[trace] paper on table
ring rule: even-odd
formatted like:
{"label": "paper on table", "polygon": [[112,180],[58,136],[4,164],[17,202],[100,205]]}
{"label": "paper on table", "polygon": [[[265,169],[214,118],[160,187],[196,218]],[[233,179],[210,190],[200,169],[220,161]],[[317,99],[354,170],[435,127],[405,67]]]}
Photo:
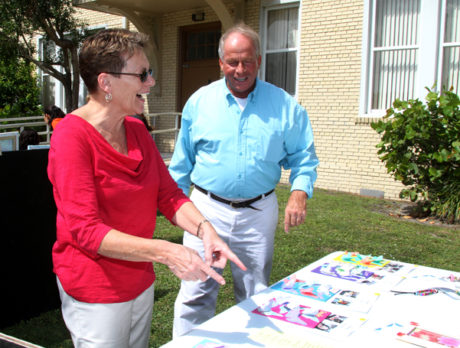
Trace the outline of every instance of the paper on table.
{"label": "paper on table", "polygon": [[230,348],[230,346],[229,345],[225,345],[219,342],[210,340],[209,339],[205,339],[203,340],[194,346],[192,347],[195,348]]}
{"label": "paper on table", "polygon": [[277,290],[296,295],[314,299],[319,301],[326,302],[340,290],[340,289],[327,284],[313,283],[308,283],[302,280],[298,279],[294,276],[292,276],[271,286],[272,290]]}
{"label": "paper on table", "polygon": [[458,337],[454,337],[432,330],[427,329],[418,325],[414,323],[410,328],[403,333],[399,333],[397,338],[402,341],[416,345],[420,347],[431,347],[435,348],[446,347],[453,348],[460,347],[460,334]]}
{"label": "paper on table", "polygon": [[389,263],[389,260],[385,260],[382,256],[362,255],[357,252],[345,252],[334,259],[335,261],[339,261],[369,267],[382,267]]}
{"label": "paper on table", "polygon": [[327,311],[306,306],[296,303],[290,299],[284,299],[271,298],[269,302],[262,305],[253,310],[252,313],[262,315],[274,319],[310,328],[314,328],[331,313]]}
{"label": "paper on table", "polygon": [[379,293],[371,292],[361,292],[349,290],[342,290],[332,299],[331,303],[338,306],[341,306],[350,310],[359,312],[364,313],[368,313],[372,306],[376,302],[380,295]]}
{"label": "paper on table", "polygon": [[271,328],[266,327],[261,329],[256,330],[252,330],[249,338],[261,344],[265,347],[270,348],[285,348],[289,347],[296,348],[331,348],[334,346],[324,343],[324,339],[313,337],[307,337],[304,335],[300,335],[293,333],[289,333],[289,334],[277,331]]}
{"label": "paper on table", "polygon": [[312,270],[312,272],[323,275],[346,280],[357,282],[362,282],[366,280],[374,274],[370,271],[366,268],[368,267],[358,265],[350,264],[346,264],[339,262],[328,262],[319,266]]}

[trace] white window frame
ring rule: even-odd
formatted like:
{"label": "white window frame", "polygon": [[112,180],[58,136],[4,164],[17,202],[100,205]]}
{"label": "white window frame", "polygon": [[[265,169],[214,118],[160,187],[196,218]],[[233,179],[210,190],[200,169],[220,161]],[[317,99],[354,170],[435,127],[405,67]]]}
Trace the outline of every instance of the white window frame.
{"label": "white window frame", "polygon": [[[417,71],[415,79],[415,87],[414,98],[424,99],[427,93],[426,87],[431,88],[436,85],[436,90],[440,90],[442,86],[439,85],[441,80],[442,68],[442,63],[444,23],[444,11],[446,0],[421,0],[421,6],[418,37],[420,41],[416,47],[418,50],[418,62]],[[375,9],[374,5],[376,0],[364,0],[363,34],[362,51],[363,52],[361,80],[360,105],[359,110],[361,117],[380,117],[386,114],[386,110],[380,109],[371,109],[372,76],[371,71],[373,66],[372,53],[374,32],[373,32]]]}
{"label": "white window frame", "polygon": [[[269,10],[280,9],[285,9],[291,7],[298,7],[298,32],[296,46],[296,63],[295,73],[296,77],[294,98],[297,98],[298,94],[299,79],[300,61],[300,47],[301,25],[301,2],[297,0],[262,0],[261,3],[260,28],[261,50],[262,61],[259,71],[259,77],[261,80],[265,80],[266,56],[266,50],[267,34],[266,30],[267,22],[267,14]],[[292,51],[295,49],[289,49]]]}
{"label": "white window frame", "polygon": [[[446,4],[446,0],[441,1],[441,15],[442,13],[441,20],[440,28],[441,30],[440,34],[439,51],[440,53],[438,74],[437,75],[437,81],[442,81],[443,66],[442,66],[444,59],[444,49],[448,47],[460,47],[460,42],[454,42],[446,43],[444,42],[445,36],[445,24],[446,26],[445,19],[446,19],[445,12],[447,11]],[[460,83],[457,87],[455,92],[460,95]],[[439,85],[438,89],[445,88],[443,87],[450,88],[450,86],[443,86]],[[460,25],[460,24],[457,24],[457,29]],[[459,58],[457,55],[457,59]]]}
{"label": "white window frame", "polygon": [[[37,73],[40,79],[40,83],[42,87],[41,99],[43,96],[44,77],[49,76],[50,80],[54,82],[54,104],[63,110],[65,110],[65,94],[63,86],[61,82],[52,76],[41,69],[37,67]],[[40,60],[44,60],[44,43],[43,45],[44,40],[42,35],[39,35],[37,38],[36,44],[38,48],[38,55]],[[62,67],[58,67],[57,70],[62,72]],[[42,105],[46,108],[52,105]],[[55,50],[59,50],[57,46],[55,46]],[[42,99],[43,104],[44,100]]]}
{"label": "white window frame", "polygon": [[[61,82],[45,72],[39,68],[37,68],[37,73],[40,79],[40,82],[43,87],[43,76],[50,76],[50,79],[52,79],[55,85],[54,92],[55,105],[65,111],[66,110],[65,99],[65,91],[64,87]],[[80,76],[79,92],[79,96],[78,101],[79,101],[79,106],[85,105],[86,101],[87,90],[83,80],[82,80]],[[38,50],[39,58],[43,60],[43,35],[38,35],[36,43]],[[96,26],[88,27],[89,30],[101,30],[107,28],[106,24],[102,26]],[[58,69],[61,73],[63,71],[63,67],[58,67],[57,71]],[[48,107],[52,105],[44,105],[44,107]],[[56,45],[56,50],[60,49]]]}

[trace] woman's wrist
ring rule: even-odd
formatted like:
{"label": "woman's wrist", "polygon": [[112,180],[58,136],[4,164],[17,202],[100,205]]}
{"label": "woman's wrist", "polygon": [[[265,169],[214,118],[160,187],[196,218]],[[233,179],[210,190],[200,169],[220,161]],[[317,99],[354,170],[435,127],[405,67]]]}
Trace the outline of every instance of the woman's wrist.
{"label": "woman's wrist", "polygon": [[198,238],[202,239],[203,234],[203,230],[202,225],[206,223],[208,223],[210,222],[206,219],[202,220],[198,225],[196,235]]}

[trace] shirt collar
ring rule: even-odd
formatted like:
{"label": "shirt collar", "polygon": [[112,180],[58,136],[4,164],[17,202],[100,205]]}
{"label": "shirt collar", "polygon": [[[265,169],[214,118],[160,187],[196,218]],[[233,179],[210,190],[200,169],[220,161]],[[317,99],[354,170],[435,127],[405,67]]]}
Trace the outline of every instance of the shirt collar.
{"label": "shirt collar", "polygon": [[[260,85],[259,80],[256,76],[255,84],[255,88],[248,94],[247,99],[248,97],[248,102],[252,102],[257,95],[260,88]],[[224,88],[226,92],[226,96],[228,101],[232,101],[236,102],[235,99],[235,98],[229,89],[227,85],[225,77],[221,80],[223,81]]]}

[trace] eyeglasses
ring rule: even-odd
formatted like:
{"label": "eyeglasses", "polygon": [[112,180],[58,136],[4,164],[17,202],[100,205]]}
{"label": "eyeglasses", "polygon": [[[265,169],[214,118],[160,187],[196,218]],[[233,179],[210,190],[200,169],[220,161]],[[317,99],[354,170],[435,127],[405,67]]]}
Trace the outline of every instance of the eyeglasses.
{"label": "eyeglasses", "polygon": [[121,75],[128,75],[135,76],[139,77],[140,81],[143,83],[147,80],[148,76],[153,76],[153,70],[151,69],[147,70],[146,70],[141,73],[131,73],[113,72],[104,72],[108,74]]}

